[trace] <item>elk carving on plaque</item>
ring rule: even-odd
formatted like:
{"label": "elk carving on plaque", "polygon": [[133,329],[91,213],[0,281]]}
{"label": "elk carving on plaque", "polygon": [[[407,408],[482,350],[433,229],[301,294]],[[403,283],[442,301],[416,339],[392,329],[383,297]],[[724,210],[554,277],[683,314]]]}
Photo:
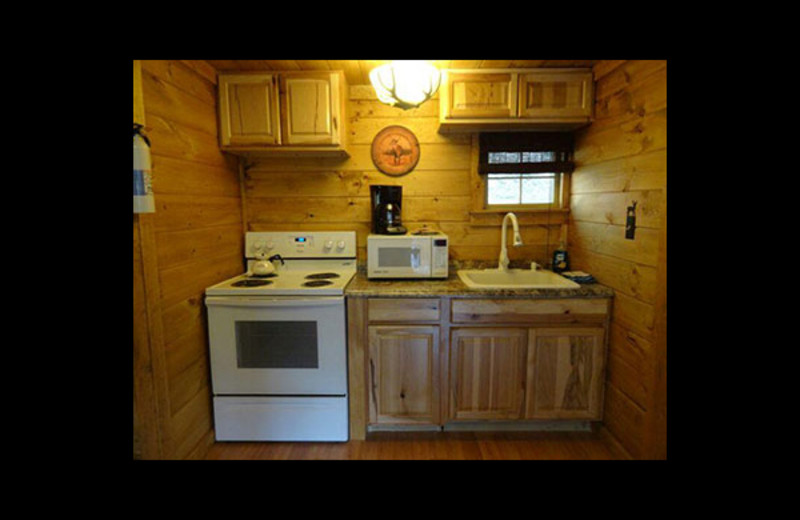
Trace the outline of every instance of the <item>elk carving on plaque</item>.
{"label": "elk carving on plaque", "polygon": [[419,160],[420,154],[420,149],[418,141],[415,135],[405,127],[394,125],[383,129],[373,138],[371,153],[373,162],[378,170],[388,175],[397,176],[407,174],[415,168]]}

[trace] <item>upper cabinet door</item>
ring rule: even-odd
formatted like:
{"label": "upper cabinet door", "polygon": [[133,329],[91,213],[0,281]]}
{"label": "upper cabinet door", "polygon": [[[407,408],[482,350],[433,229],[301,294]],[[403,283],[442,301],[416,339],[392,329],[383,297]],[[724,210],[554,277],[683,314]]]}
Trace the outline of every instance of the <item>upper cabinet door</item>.
{"label": "upper cabinet door", "polygon": [[282,73],[281,81],[282,120],[284,143],[288,145],[297,144],[336,145],[340,143],[341,116],[340,111],[340,80],[339,74],[324,72],[322,73]]}
{"label": "upper cabinet door", "polygon": [[517,117],[517,73],[471,73],[447,72],[444,83],[445,91],[439,94],[445,97],[446,101],[443,105],[444,118],[504,118]]}
{"label": "upper cabinet door", "polygon": [[276,74],[219,74],[219,89],[220,138],[221,146],[237,146],[272,145],[281,143],[278,112],[278,95]]}
{"label": "upper cabinet door", "polygon": [[525,118],[570,118],[591,117],[593,100],[593,80],[591,71],[573,71],[553,72],[546,69],[520,75],[519,98],[519,116]]}

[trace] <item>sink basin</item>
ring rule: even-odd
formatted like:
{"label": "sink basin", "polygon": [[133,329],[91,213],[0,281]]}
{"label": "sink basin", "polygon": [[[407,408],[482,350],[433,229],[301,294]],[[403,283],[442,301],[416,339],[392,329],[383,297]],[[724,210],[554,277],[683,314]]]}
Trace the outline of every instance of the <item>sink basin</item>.
{"label": "sink basin", "polygon": [[516,289],[579,288],[580,285],[560,275],[548,270],[509,269],[505,272],[498,269],[485,269],[481,270],[457,270],[458,277],[470,288],[497,289]]}

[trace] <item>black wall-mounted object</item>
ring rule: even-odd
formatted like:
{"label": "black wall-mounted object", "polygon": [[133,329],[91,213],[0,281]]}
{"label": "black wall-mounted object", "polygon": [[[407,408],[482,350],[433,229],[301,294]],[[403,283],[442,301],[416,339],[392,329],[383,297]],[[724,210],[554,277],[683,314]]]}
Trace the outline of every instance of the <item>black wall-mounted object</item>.
{"label": "black wall-mounted object", "polygon": [[627,214],[625,232],[625,239],[634,239],[636,223],[636,217],[635,213],[636,209],[637,201],[633,201],[633,205],[627,207]]}

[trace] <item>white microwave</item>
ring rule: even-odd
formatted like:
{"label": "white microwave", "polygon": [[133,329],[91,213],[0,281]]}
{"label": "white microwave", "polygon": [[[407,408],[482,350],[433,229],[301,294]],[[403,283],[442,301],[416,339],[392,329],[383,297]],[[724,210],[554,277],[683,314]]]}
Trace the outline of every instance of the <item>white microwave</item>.
{"label": "white microwave", "polygon": [[367,278],[448,278],[448,236],[442,233],[425,235],[387,235],[369,234],[367,240]]}

